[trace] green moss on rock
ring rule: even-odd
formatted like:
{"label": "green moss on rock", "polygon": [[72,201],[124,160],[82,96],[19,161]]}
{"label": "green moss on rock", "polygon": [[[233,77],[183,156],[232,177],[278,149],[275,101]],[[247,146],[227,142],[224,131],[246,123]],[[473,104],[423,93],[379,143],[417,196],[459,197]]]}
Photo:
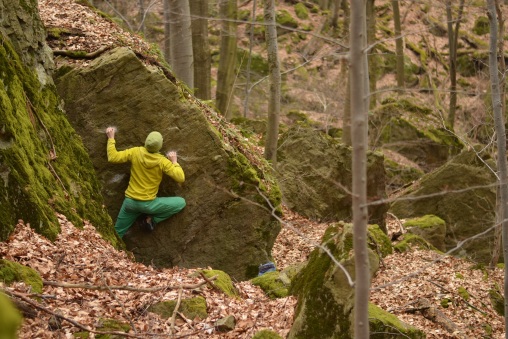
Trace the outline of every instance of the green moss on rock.
{"label": "green moss on rock", "polygon": [[47,84],[42,87],[36,73],[23,65],[18,55],[8,40],[1,36],[0,53],[0,70],[2,87],[0,85],[0,127],[0,203],[2,207],[0,213],[0,240],[5,240],[12,230],[18,219],[22,219],[41,234],[54,241],[59,231],[59,225],[55,212],[62,213],[78,227],[83,225],[83,219],[90,220],[105,239],[117,246],[118,240],[113,229],[112,221],[104,207],[99,184],[93,167],[81,139],[74,131],[61,108],[60,100],[53,85]]}
{"label": "green moss on rock", "polygon": [[[121,322],[115,319],[104,318],[100,320],[97,329],[98,331],[109,332],[123,332],[127,333],[131,330],[131,326],[129,324]],[[123,336],[109,334],[96,334],[94,338],[101,339],[119,339]]]}
{"label": "green moss on rock", "polygon": [[418,329],[403,322],[394,315],[386,311],[371,303],[369,303],[368,313],[369,311],[369,322],[370,338],[373,339],[394,338],[399,337],[415,339],[426,338],[425,333]]}
{"label": "green moss on rock", "polygon": [[251,279],[252,284],[260,287],[271,299],[287,297],[288,293],[288,286],[282,281],[280,277],[281,273],[277,271],[269,272],[255,278]]}
{"label": "green moss on rock", "polygon": [[18,338],[17,331],[21,324],[22,318],[20,314],[10,301],[7,296],[0,292],[0,338],[5,339],[14,339]]}
{"label": "green moss on rock", "polygon": [[417,235],[413,234],[407,233],[401,241],[395,245],[394,244],[394,249],[398,251],[399,252],[404,252],[409,250],[414,246],[416,246],[423,249],[432,250],[438,251],[438,249],[433,246],[429,243],[423,238]]}
{"label": "green moss on rock", "polygon": [[473,32],[478,35],[485,35],[489,33],[490,31],[490,25],[488,17],[484,16],[480,16],[476,18],[473,28]]}
{"label": "green moss on rock", "polygon": [[278,334],[278,333],[271,330],[265,329],[264,329],[255,333],[252,339],[283,339],[283,337]]}
{"label": "green moss on rock", "polygon": [[231,297],[238,297],[239,295],[238,291],[234,285],[229,275],[223,271],[217,270],[204,270],[200,271],[208,278],[217,276],[217,279],[212,283],[216,286],[223,292],[227,295]]}
{"label": "green moss on rock", "polygon": [[20,281],[25,283],[27,285],[31,286],[34,293],[42,293],[42,287],[43,285],[42,280],[38,272],[31,268],[26,266],[21,265],[21,264],[3,259],[0,259],[0,280],[8,285],[14,282]]}
{"label": "green moss on rock", "polygon": [[309,18],[309,11],[305,4],[300,2],[293,7],[298,18],[304,20]]}
{"label": "green moss on rock", "polygon": [[381,257],[385,257],[388,255],[393,253],[393,248],[390,240],[388,237],[378,225],[374,224],[375,225],[368,225],[368,229],[369,241],[368,243],[370,248],[375,252],[381,255]]}
{"label": "green moss on rock", "polygon": [[[205,320],[208,315],[207,310],[206,299],[203,297],[199,296],[194,298],[186,299],[182,299],[178,310],[188,318],[191,319],[198,317]],[[176,306],[177,300],[172,300],[170,301],[166,301],[160,302],[150,306],[148,309],[149,312],[155,313],[165,319],[169,319],[172,315]]]}

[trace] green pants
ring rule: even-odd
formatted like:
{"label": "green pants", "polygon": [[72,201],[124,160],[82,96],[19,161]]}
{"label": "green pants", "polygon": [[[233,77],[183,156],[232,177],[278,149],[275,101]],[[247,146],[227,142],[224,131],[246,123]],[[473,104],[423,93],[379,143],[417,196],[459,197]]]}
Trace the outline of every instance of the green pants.
{"label": "green pants", "polygon": [[180,197],[158,197],[150,201],[139,201],[126,197],[122,205],[115,225],[115,229],[121,238],[126,232],[130,228],[137,218],[143,214],[149,215],[156,224],[168,218],[182,210],[185,207],[186,203],[184,199]]}

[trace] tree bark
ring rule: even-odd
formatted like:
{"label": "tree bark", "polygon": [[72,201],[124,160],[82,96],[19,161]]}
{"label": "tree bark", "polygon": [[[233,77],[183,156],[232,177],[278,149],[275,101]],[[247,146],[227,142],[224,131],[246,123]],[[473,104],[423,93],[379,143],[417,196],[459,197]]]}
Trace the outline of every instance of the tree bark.
{"label": "tree bark", "polygon": [[247,118],[249,109],[248,107],[250,92],[250,73],[252,57],[252,50],[254,42],[254,23],[256,19],[256,0],[253,0],[251,18],[251,22],[249,32],[249,52],[246,70],[246,83],[245,88],[244,111],[244,117]]}
{"label": "tree bark", "polygon": [[351,126],[353,151],[352,172],[354,172],[352,186],[354,239],[353,240],[355,263],[355,289],[354,324],[354,337],[358,339],[369,339],[368,305],[370,292],[370,275],[367,242],[367,189],[366,184],[367,120],[369,85],[367,80],[368,76],[368,67],[366,49],[367,36],[366,29],[366,8],[364,0],[351,0],[350,56],[351,108],[352,125]]}
{"label": "tree bark", "polygon": [[203,100],[211,100],[211,59],[208,36],[208,0],[189,0],[190,7],[192,28],[192,41],[194,61],[194,78],[195,96]]}
{"label": "tree bark", "polygon": [[166,62],[171,65],[170,46],[170,14],[169,16],[170,10],[170,0],[163,0],[164,33],[164,38],[163,51],[164,57]]}
{"label": "tree bark", "polygon": [[237,4],[235,0],[219,0],[219,10],[222,21],[221,28],[221,37],[220,50],[216,96],[216,105],[219,111],[225,116],[226,120],[230,120],[232,116],[231,104],[232,102],[235,74],[237,41],[236,32]]}
{"label": "tree bark", "polygon": [[396,48],[396,70],[397,88],[397,92],[401,93],[405,86],[404,61],[403,39],[401,35],[402,35],[401,22],[399,6],[399,0],[392,0],[392,4],[394,24]]}
{"label": "tree bark", "polygon": [[268,109],[268,125],[265,149],[265,158],[272,161],[275,166],[277,158],[277,149],[279,125],[281,90],[281,82],[280,65],[278,55],[277,34],[275,16],[275,7],[274,0],[265,0],[264,18],[267,25],[265,33],[267,46],[270,86],[270,93]]}
{"label": "tree bark", "polygon": [[[377,82],[379,75],[379,58],[376,52],[376,48],[374,47],[368,50],[368,61],[369,69],[368,76],[370,93],[369,100],[369,107],[373,108],[376,104],[376,90]],[[375,42],[376,38],[375,36],[376,32],[375,9],[375,0],[366,0],[366,19],[367,41],[367,46],[371,45]]]}
{"label": "tree bark", "polygon": [[464,5],[464,0],[461,0],[459,4],[459,12],[454,30],[453,25],[452,5],[451,0],[447,0],[446,5],[448,38],[449,46],[449,55],[450,77],[450,96],[448,120],[449,128],[453,130],[455,122],[457,99],[457,73],[456,69],[457,57],[457,48],[459,31]]}
{"label": "tree bark", "polygon": [[190,15],[190,9],[188,0],[169,0],[170,50],[170,58],[172,67],[176,77],[184,83],[192,90],[194,87],[194,73],[191,24]]}
{"label": "tree bark", "polygon": [[145,22],[144,24],[145,13],[144,0],[140,0],[138,1],[139,9],[138,17],[139,21],[139,28],[138,30],[144,37],[145,33]]}
{"label": "tree bark", "polygon": [[[500,203],[502,214],[502,234],[504,261],[508,263],[508,174],[506,152],[506,143],[505,124],[504,117],[502,113],[502,107],[499,84],[497,47],[498,49],[498,26],[495,0],[487,0],[487,9],[490,25],[489,56],[489,68],[494,116],[495,127],[497,139],[497,150],[498,154],[497,159],[499,177],[500,199]],[[504,278],[504,296],[508,295],[508,271],[505,267]],[[504,306],[505,314],[505,325],[508,324],[508,298],[505,298]],[[508,338],[508,331],[506,331],[505,338]]]}

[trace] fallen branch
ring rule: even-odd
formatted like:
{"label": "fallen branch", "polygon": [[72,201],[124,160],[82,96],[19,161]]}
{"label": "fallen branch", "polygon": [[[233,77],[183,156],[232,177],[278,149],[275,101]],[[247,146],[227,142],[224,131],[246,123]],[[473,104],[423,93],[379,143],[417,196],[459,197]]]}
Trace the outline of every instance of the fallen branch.
{"label": "fallen branch", "polygon": [[218,276],[215,276],[211,278],[206,277],[204,273],[203,272],[199,272],[201,276],[206,282],[207,283],[214,289],[220,292],[222,292],[222,290],[216,286],[213,282],[217,277]]}
{"label": "fallen branch", "polygon": [[180,306],[183,289],[181,287],[179,290],[177,302],[172,315],[170,322],[171,327],[170,328],[170,333],[172,334],[174,333],[175,323],[177,313]]}
{"label": "fallen branch", "polygon": [[90,328],[74,320],[64,316],[49,309],[45,307],[40,305],[22,294],[1,289],[4,293],[12,298],[16,298],[21,300],[26,303],[29,304],[35,308],[52,315],[53,316],[58,319],[62,319],[83,330],[92,333],[104,335],[116,335],[128,337],[133,338],[146,338],[146,334],[142,336],[129,334],[124,332],[114,331],[98,331]]}
{"label": "fallen branch", "polygon": [[130,286],[125,285],[119,286],[95,285],[85,284],[79,284],[65,283],[52,281],[48,281],[44,280],[42,284],[49,286],[54,286],[66,288],[79,288],[93,290],[123,290],[149,293],[156,292],[168,289],[172,290],[181,289],[190,289],[188,290],[196,289],[218,278],[215,276],[211,278],[206,278],[205,281],[195,284],[190,284],[174,286],[168,285],[160,287],[150,288],[141,288]]}
{"label": "fallen branch", "polygon": [[78,50],[54,50],[53,53],[54,56],[63,56],[68,57],[74,59],[93,59],[97,57],[111,48],[111,46],[104,46],[93,52],[88,53],[84,51]]}

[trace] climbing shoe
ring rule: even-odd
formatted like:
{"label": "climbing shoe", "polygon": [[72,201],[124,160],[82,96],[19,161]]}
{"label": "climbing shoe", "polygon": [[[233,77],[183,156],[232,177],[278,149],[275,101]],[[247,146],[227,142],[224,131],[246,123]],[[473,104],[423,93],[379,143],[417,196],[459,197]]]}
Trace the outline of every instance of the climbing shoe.
{"label": "climbing shoe", "polygon": [[155,224],[152,217],[144,215],[140,221],[140,225],[142,229],[148,232],[152,232],[154,230]]}

